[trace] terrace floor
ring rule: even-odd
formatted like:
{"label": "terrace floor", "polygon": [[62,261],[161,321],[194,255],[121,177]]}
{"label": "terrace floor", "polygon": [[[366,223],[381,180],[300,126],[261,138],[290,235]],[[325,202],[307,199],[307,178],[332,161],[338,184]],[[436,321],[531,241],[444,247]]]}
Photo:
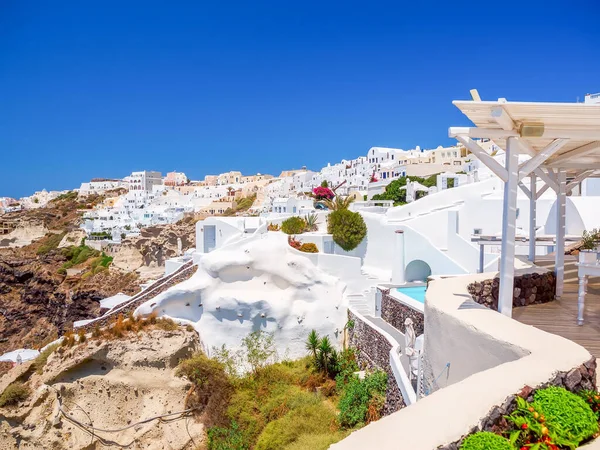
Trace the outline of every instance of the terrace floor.
{"label": "terrace floor", "polygon": [[[588,280],[588,291],[585,302],[584,325],[578,326],[576,322],[577,314],[577,302],[578,292],[577,271],[574,261],[567,260],[565,266],[565,278],[564,293],[562,298],[549,303],[513,308],[513,318],[525,324],[532,325],[547,332],[559,335],[575,342],[583,346],[593,355],[600,359],[600,278],[593,277]],[[551,266],[541,261],[536,261],[536,266]]]}

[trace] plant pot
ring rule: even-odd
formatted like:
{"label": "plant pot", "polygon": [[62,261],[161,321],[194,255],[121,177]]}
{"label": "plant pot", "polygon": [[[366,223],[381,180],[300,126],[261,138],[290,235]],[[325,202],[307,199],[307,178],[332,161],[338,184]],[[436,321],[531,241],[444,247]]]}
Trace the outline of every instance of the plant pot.
{"label": "plant pot", "polygon": [[590,250],[581,250],[579,254],[579,262],[585,264],[592,264],[596,263],[597,259],[597,252]]}

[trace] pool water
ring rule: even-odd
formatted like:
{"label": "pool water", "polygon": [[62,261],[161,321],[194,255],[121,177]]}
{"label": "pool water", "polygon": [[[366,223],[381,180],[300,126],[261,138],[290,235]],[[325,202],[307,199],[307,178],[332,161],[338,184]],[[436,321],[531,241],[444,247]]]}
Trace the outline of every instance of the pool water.
{"label": "pool water", "polygon": [[397,288],[397,291],[412,298],[413,299],[421,303],[424,303],[425,299],[426,286],[415,286],[411,287],[403,287]]}

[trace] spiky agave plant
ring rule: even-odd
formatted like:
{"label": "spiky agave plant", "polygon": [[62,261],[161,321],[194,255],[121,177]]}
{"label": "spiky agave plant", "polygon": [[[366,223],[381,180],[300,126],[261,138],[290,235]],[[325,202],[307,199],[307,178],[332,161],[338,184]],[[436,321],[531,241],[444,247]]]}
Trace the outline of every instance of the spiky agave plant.
{"label": "spiky agave plant", "polygon": [[321,200],[329,210],[337,210],[348,209],[351,203],[355,201],[354,197],[350,196],[343,197],[338,195],[332,200],[327,199]]}
{"label": "spiky agave plant", "polygon": [[304,219],[306,224],[305,229],[305,231],[311,232],[313,231],[317,231],[318,229],[318,218],[317,214],[312,214],[306,215]]}

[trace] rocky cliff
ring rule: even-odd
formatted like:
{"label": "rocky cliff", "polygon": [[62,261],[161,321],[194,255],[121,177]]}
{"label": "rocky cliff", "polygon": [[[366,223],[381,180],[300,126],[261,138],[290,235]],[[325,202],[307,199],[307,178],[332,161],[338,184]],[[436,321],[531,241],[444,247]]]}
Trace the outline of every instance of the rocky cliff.
{"label": "rocky cliff", "polygon": [[[163,330],[157,326],[135,333],[135,339],[127,335],[119,339],[88,335],[84,343],[60,347],[48,356],[16,367],[0,378],[0,401],[7,388],[19,386],[28,393],[17,400],[0,406],[0,449],[81,449],[120,448],[180,450],[194,448],[203,441],[203,424],[189,414],[179,414],[186,409],[185,401],[191,385],[187,380],[177,377],[173,370],[181,360],[189,357],[200,348],[197,333],[184,327],[171,326]],[[161,420],[151,418],[161,416]]]}

